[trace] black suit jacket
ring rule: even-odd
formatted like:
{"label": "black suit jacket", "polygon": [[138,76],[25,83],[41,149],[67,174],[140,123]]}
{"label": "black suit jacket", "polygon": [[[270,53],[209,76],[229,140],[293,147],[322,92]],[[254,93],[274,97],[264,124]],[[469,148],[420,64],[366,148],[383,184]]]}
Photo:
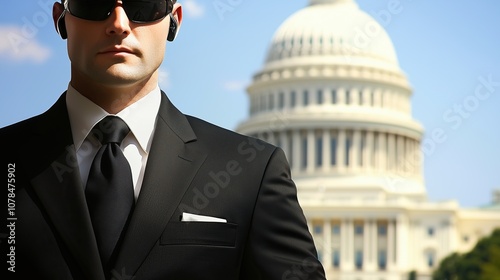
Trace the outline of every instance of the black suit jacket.
{"label": "black suit jacket", "polygon": [[[183,115],[170,102],[163,93],[156,128],[141,191],[120,249],[113,274],[115,279],[194,279],[198,280],[249,279],[324,279],[323,269],[316,257],[316,251],[302,211],[297,201],[296,188],[290,177],[288,164],[282,151],[266,143],[225,130],[193,117]],[[52,108],[43,114],[0,130],[4,167],[15,165],[15,210],[15,244],[9,244],[3,239],[3,258],[14,245],[16,274],[9,272],[9,279],[32,279],[86,279],[99,280],[104,278],[77,164],[65,101],[64,93]],[[227,223],[181,222],[180,217],[185,212],[227,219]]]}

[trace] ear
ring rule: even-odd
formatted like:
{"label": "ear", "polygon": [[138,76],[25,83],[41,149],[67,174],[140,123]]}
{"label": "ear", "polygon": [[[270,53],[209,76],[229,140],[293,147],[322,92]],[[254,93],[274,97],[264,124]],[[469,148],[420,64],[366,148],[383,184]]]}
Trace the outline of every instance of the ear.
{"label": "ear", "polygon": [[180,4],[176,3],[173,8],[172,12],[169,16],[170,19],[169,32],[167,39],[169,41],[173,41],[176,37],[179,31],[182,21],[183,16],[182,7]]}
{"label": "ear", "polygon": [[66,39],[67,37],[64,14],[65,14],[65,10],[63,4],[56,2],[53,6],[53,15],[52,13],[54,25],[56,30],[60,35],[62,39]]}

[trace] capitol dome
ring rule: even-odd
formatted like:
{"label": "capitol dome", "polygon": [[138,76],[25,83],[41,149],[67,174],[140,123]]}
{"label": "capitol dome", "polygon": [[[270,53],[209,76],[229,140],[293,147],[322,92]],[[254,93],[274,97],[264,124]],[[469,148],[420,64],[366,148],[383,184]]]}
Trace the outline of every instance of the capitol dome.
{"label": "capitol dome", "polygon": [[400,68],[392,41],[380,24],[360,9],[354,0],[310,0],[309,5],[289,17],[276,31],[271,41],[263,66],[253,77],[253,81],[247,89],[250,100],[250,116],[238,126],[237,131],[262,139],[278,146],[284,150],[291,165],[293,177],[299,190],[299,197],[304,205],[332,204],[362,197],[383,203],[387,200],[408,199],[414,201],[422,201],[426,199],[420,151],[423,128],[411,115],[411,101],[412,91],[406,76]]}
{"label": "capitol dome", "polygon": [[278,67],[282,65],[299,64],[304,61],[308,63],[316,59],[318,63],[331,64],[341,64],[360,65],[379,68],[394,71],[399,71],[397,57],[391,40],[381,25],[370,16],[358,8],[357,4],[351,0],[313,0],[308,7],[297,12],[286,20],[277,31],[272,39],[266,62],[268,68]]}

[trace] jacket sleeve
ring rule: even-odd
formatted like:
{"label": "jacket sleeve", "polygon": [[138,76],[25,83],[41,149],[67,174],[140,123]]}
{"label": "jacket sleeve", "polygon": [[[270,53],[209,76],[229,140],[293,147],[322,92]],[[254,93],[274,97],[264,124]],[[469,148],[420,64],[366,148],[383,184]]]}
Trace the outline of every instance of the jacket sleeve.
{"label": "jacket sleeve", "polygon": [[244,256],[240,279],[285,280],[314,280],[325,279],[325,274],[322,266],[317,257],[317,253],[311,236],[308,229],[305,217],[297,199],[297,189],[291,178],[289,165],[283,151],[277,148],[271,156],[268,162],[262,179],[258,197],[255,205],[252,222]]}

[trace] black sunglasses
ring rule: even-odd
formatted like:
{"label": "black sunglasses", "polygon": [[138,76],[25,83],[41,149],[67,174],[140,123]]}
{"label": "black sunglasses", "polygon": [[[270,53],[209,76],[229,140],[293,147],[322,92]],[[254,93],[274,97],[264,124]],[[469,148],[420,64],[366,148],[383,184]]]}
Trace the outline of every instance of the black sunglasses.
{"label": "black sunglasses", "polygon": [[[148,23],[160,20],[166,17],[170,13],[172,12],[173,6],[176,0],[122,0],[122,6],[129,20],[136,23]],[[107,19],[112,13],[116,5],[117,0],[63,0],[65,10],[74,16],[82,19],[94,21],[101,21]]]}

